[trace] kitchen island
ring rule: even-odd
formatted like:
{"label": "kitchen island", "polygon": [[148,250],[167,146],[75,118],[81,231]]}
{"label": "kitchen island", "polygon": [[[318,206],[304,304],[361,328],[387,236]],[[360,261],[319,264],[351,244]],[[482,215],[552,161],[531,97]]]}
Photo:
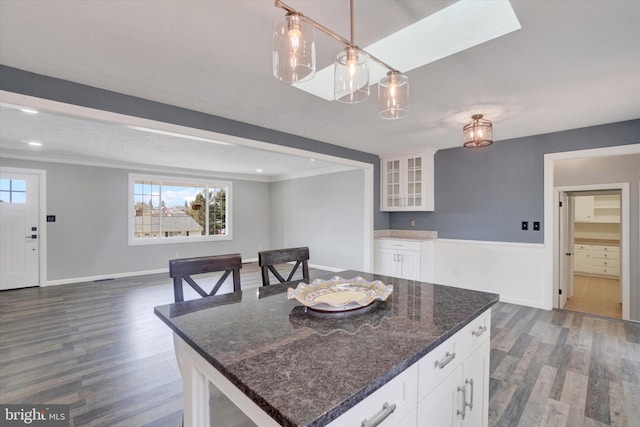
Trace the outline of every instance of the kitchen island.
{"label": "kitchen island", "polygon": [[[231,425],[226,417],[241,415],[238,425],[279,426],[415,426],[421,418],[435,419],[451,417],[478,419],[468,425],[486,425],[487,420],[490,308],[498,299],[498,295],[353,271],[334,273],[348,279],[358,276],[394,285],[393,293],[387,300],[353,312],[327,315],[310,312],[296,301],[287,299],[286,286],[278,285],[156,307],[154,312],[173,330],[177,356],[184,383],[184,426]],[[464,374],[465,365],[478,376],[475,380]],[[318,278],[331,278],[332,274]]]}

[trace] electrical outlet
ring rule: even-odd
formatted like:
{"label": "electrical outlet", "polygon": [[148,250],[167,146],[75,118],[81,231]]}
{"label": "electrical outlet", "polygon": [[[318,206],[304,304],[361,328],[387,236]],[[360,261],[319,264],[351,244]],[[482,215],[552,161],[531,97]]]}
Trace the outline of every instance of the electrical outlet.
{"label": "electrical outlet", "polygon": [[521,230],[525,231],[528,230],[528,221],[522,221],[521,226]]}
{"label": "electrical outlet", "polygon": [[536,231],[540,231],[540,222],[538,221],[534,221],[533,224],[533,230]]}
{"label": "electrical outlet", "polygon": [[409,225],[411,226],[409,227],[414,227],[416,226],[416,222],[415,219],[410,219]]}

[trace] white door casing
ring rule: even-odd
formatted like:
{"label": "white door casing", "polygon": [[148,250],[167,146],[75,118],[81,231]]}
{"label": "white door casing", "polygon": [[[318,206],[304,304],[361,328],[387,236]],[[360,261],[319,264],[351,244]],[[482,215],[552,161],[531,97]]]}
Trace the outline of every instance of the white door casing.
{"label": "white door casing", "polygon": [[[589,191],[612,190],[620,190],[621,204],[620,252],[621,262],[620,277],[622,312],[622,320],[630,320],[630,278],[629,267],[630,261],[630,224],[629,183],[621,183],[594,184],[556,187],[554,193],[554,199],[557,201],[562,198],[562,194]],[[554,285],[557,290],[560,286],[561,273],[562,263],[561,259],[558,255],[554,258],[557,262],[555,270],[558,274]],[[556,232],[562,234],[563,230],[562,225],[562,218],[559,214],[554,217],[555,225],[554,227]],[[554,302],[554,308],[561,308],[556,305],[559,301]],[[557,250],[556,255],[561,253]],[[559,249],[563,249],[561,245]]]}
{"label": "white door casing", "polygon": [[[2,203],[0,202],[0,263],[0,290],[11,289],[40,285],[41,269],[41,242],[43,223],[40,219],[40,209],[44,171],[38,171],[9,168],[0,168],[0,177],[3,181]],[[13,188],[8,188],[11,183]]]}

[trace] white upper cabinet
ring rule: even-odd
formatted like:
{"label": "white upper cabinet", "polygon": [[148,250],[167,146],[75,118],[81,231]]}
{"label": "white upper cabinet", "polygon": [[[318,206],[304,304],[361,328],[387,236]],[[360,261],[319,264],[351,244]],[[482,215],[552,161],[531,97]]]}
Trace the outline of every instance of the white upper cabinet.
{"label": "white upper cabinet", "polygon": [[594,196],[575,196],[574,209],[575,222],[620,223],[620,216],[621,208],[619,195],[598,195]]}
{"label": "white upper cabinet", "polygon": [[434,152],[428,152],[381,158],[381,211],[434,211]]}

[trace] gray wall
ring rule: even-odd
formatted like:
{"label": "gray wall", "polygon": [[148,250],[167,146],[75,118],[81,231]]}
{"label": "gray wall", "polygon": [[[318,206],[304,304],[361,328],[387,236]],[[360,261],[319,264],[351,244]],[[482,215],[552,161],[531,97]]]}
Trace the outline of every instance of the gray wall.
{"label": "gray wall", "polygon": [[209,242],[132,246],[128,246],[127,236],[128,200],[128,174],[129,170],[7,159],[0,159],[1,166],[43,169],[47,171],[47,214],[56,215],[56,222],[47,224],[47,281],[73,279],[161,269],[168,269],[168,259],[176,258],[240,252],[245,259],[257,258],[257,247],[269,245],[270,216],[268,208],[259,211],[255,206],[269,206],[269,183],[233,180],[233,240]]}
{"label": "gray wall", "polygon": [[336,268],[363,270],[364,266],[364,226],[363,222],[364,206],[364,170],[354,170],[345,172],[280,182],[271,184],[271,242],[274,248],[310,246],[311,264]]}
{"label": "gray wall", "polygon": [[[495,142],[492,146],[480,149],[455,148],[438,151],[435,156],[435,211],[416,213],[390,213],[389,218],[390,228],[409,229],[409,219],[416,219],[416,229],[436,230],[441,238],[513,242],[542,243],[544,234],[543,178],[544,172],[544,154],[618,145],[636,144],[640,142],[640,119],[629,121]],[[541,231],[520,231],[520,223],[524,220],[542,222]],[[497,133],[500,123],[495,123]]]}
{"label": "gray wall", "polygon": [[[374,206],[379,206],[379,159],[376,155],[261,127],[199,112],[105,90],[9,67],[0,64],[0,90],[11,92],[137,117],[221,133],[283,146],[291,147],[372,164],[374,165]],[[388,228],[388,214],[375,209],[374,214],[374,228]]]}
{"label": "gray wall", "polygon": [[640,203],[640,155],[619,156],[605,157],[590,159],[578,159],[555,161],[554,184],[559,187],[594,184],[617,183],[629,183],[630,198],[630,212],[629,216],[630,226],[630,318],[636,320],[640,320]]}

